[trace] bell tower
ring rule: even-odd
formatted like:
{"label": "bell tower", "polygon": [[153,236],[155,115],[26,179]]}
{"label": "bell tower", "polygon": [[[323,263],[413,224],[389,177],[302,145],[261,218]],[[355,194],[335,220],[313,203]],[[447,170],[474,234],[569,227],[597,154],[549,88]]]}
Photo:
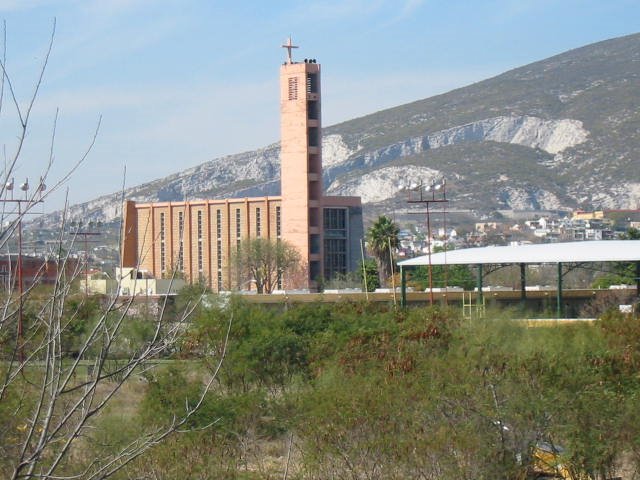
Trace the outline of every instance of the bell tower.
{"label": "bell tower", "polygon": [[323,274],[322,256],[323,238],[322,194],[321,109],[320,66],[314,59],[305,59],[303,63],[293,61],[291,51],[296,48],[289,38],[286,44],[281,46],[287,50],[287,57],[280,69],[281,164],[282,236],[299,250],[308,272],[307,288],[314,289],[317,281]]}

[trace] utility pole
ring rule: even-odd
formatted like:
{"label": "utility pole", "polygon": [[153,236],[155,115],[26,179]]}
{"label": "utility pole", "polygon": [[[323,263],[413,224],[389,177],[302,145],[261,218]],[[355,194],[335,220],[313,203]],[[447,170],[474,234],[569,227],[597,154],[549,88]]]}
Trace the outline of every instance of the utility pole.
{"label": "utility pole", "polygon": [[[40,182],[36,190],[34,197],[28,198],[29,183],[28,178],[18,187],[24,192],[24,198],[13,198],[14,182],[14,177],[7,181],[4,187],[5,194],[5,198],[0,199],[0,203],[5,204],[12,204],[16,205],[18,242],[18,253],[16,269],[17,270],[18,296],[17,348],[20,362],[24,362],[23,329],[24,287],[22,249],[23,245],[22,238],[22,220],[24,215],[32,213],[28,211],[35,205],[43,202],[42,197],[42,192],[46,191],[46,186],[42,177],[40,177]],[[11,198],[6,198],[7,193],[11,193]],[[9,255],[9,264],[11,264],[11,255]],[[25,204],[26,208],[22,209]]]}
{"label": "utility pole", "polygon": [[[424,204],[426,207],[427,233],[428,251],[428,266],[429,294],[430,304],[432,307],[434,303],[433,290],[433,280],[431,254],[432,254],[431,230],[430,213],[430,205],[434,203],[441,203],[445,206],[448,201],[446,198],[446,183],[443,178],[440,183],[432,183],[428,185],[424,185],[422,181],[418,184],[411,185],[408,189],[410,196],[406,203],[413,204]],[[418,198],[411,198],[411,192],[418,193]]]}
{"label": "utility pole", "polygon": [[[84,262],[85,298],[88,294],[89,267],[89,257],[88,246],[89,242],[88,237],[93,237],[101,235],[101,233],[93,231],[85,230],[79,230],[82,226],[82,222],[77,223],[78,230],[71,232],[75,236],[79,236],[83,238],[84,249],[85,255]],[[93,222],[89,222],[89,227],[93,227]],[[100,225],[100,221],[96,225],[98,228]],[[90,243],[95,243],[95,240]]]}

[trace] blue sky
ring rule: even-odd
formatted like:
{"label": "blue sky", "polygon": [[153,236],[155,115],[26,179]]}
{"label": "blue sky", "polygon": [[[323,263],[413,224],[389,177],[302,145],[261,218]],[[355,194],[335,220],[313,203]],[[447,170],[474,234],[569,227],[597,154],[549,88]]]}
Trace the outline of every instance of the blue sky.
{"label": "blue sky", "polygon": [[[328,125],[460,87],[576,47],[638,31],[640,23],[640,0],[347,0],[303,1],[261,0],[0,0],[0,16],[7,24],[7,68],[21,102],[26,102],[34,85],[55,17],[57,22],[53,51],[32,117],[27,142],[20,159],[16,177],[37,177],[47,163],[53,118],[59,107],[51,185],[79,159],[90,140],[100,115],[102,122],[95,146],[86,161],[67,183],[71,204],[119,190],[125,166],[127,187],[152,180],[224,155],[257,148],[278,141],[278,69],[285,52],[279,47],[289,34],[300,47],[293,58],[316,58],[323,67],[323,124]],[[0,139],[7,159],[15,151],[16,119],[6,95],[0,120]],[[65,199],[62,191],[48,199],[45,210],[59,209]]]}

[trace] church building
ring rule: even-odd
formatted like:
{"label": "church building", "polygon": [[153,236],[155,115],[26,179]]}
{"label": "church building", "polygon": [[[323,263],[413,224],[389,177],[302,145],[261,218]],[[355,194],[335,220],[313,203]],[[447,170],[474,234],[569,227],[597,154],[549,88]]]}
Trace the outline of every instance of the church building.
{"label": "church building", "polygon": [[214,291],[248,289],[248,285],[238,285],[232,262],[234,253],[244,239],[260,237],[285,240],[297,248],[300,253],[305,271],[303,278],[283,279],[281,287],[316,290],[321,281],[358,268],[360,257],[360,242],[364,235],[361,202],[360,197],[324,197],[322,170],[321,90],[321,67],[313,58],[298,62],[292,60],[292,49],[296,49],[289,38],[284,47],[287,53],[286,60],[280,68],[281,176],[281,196],[198,200],[175,202],[147,203],[124,202],[122,267],[137,270],[155,278],[166,277],[177,270],[189,282],[203,281]]}

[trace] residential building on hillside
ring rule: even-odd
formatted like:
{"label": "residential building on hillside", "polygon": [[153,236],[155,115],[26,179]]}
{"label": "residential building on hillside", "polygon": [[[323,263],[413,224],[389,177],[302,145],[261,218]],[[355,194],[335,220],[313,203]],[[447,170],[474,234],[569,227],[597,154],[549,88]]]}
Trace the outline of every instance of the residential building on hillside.
{"label": "residential building on hillside", "polygon": [[176,272],[189,282],[203,281],[215,291],[247,288],[238,281],[232,258],[243,240],[254,238],[284,239],[296,247],[301,256],[305,272],[302,278],[283,278],[281,288],[317,289],[320,281],[357,268],[360,255],[359,243],[363,236],[362,209],[360,197],[324,197],[322,184],[321,99],[320,65],[315,60],[293,61],[291,53],[294,47],[290,38],[284,46],[288,55],[280,70],[281,172],[281,195],[268,197],[199,200],[140,204],[128,200],[124,207],[122,268],[133,268],[158,279]]}

